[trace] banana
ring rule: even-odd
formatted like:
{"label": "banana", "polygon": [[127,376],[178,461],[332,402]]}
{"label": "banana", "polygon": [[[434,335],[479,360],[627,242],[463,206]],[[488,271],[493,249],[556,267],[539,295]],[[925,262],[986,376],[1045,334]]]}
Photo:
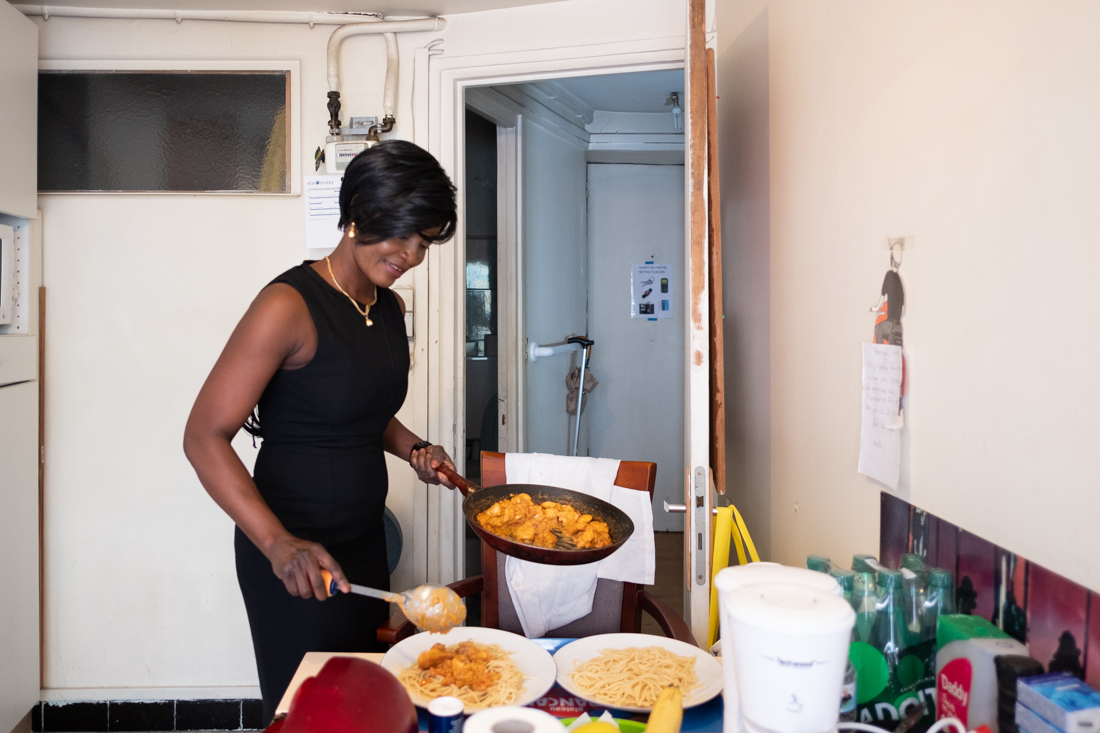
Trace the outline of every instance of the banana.
{"label": "banana", "polygon": [[682,704],[682,694],[679,688],[673,687],[666,687],[661,692],[650,714],[646,729],[647,733],[680,733],[683,713]]}

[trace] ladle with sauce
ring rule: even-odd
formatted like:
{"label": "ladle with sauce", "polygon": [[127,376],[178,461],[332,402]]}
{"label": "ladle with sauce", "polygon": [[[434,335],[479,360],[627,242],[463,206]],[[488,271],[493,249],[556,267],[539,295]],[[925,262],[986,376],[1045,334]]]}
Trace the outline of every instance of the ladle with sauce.
{"label": "ladle with sauce", "polygon": [[[434,633],[446,633],[463,622],[466,617],[466,608],[464,602],[450,587],[426,584],[401,593],[389,592],[350,583],[351,593],[372,597],[397,604],[408,619],[419,628]],[[331,574],[326,570],[322,570],[322,576],[330,597],[341,592]]]}

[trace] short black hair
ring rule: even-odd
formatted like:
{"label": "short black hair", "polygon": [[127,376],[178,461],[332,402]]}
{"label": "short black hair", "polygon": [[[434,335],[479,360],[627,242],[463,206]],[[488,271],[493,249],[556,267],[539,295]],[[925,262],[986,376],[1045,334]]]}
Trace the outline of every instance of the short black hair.
{"label": "short black hair", "polygon": [[[345,169],[339,199],[341,229],[354,223],[360,243],[369,244],[396,237],[407,237],[417,233],[430,242],[444,242],[454,235],[457,223],[455,187],[436,159],[429,153],[413,143],[402,140],[390,140],[379,143],[356,156]],[[439,232],[428,237],[424,232],[437,228]]]}

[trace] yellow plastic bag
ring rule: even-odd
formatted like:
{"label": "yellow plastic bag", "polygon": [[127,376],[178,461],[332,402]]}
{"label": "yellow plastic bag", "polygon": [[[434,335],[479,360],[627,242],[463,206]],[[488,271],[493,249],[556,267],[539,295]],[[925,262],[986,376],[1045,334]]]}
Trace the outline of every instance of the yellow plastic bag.
{"label": "yellow plastic bag", "polygon": [[760,559],[742,516],[735,506],[718,507],[715,520],[713,557],[711,579],[710,612],[708,635],[708,647],[713,645],[718,639],[719,626],[718,595],[714,588],[714,578],[718,572],[728,566],[731,540],[734,544],[739,565],[743,565],[750,561],[759,563]]}

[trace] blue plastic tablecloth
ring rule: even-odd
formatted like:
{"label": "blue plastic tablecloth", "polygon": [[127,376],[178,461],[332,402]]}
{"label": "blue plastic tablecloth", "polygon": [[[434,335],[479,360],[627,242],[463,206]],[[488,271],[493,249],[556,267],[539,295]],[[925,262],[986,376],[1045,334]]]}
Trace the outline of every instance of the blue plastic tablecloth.
{"label": "blue plastic tablecloth", "polygon": [[[722,733],[723,704],[721,694],[707,703],[684,711],[683,723],[681,729],[682,733]],[[549,692],[528,706],[543,709],[554,714],[556,704],[569,694],[556,685]],[[575,640],[571,638],[564,639],[533,639],[531,640],[553,654],[564,645]],[[611,709],[613,717],[644,721],[648,717],[644,714],[637,714]],[[428,729],[427,712],[418,708],[420,730],[425,733]],[[588,713],[594,718],[599,717],[604,708],[587,704]],[[575,717],[578,713],[572,712],[567,715],[558,715],[558,717]],[[570,703],[579,702],[572,698],[568,698]]]}

